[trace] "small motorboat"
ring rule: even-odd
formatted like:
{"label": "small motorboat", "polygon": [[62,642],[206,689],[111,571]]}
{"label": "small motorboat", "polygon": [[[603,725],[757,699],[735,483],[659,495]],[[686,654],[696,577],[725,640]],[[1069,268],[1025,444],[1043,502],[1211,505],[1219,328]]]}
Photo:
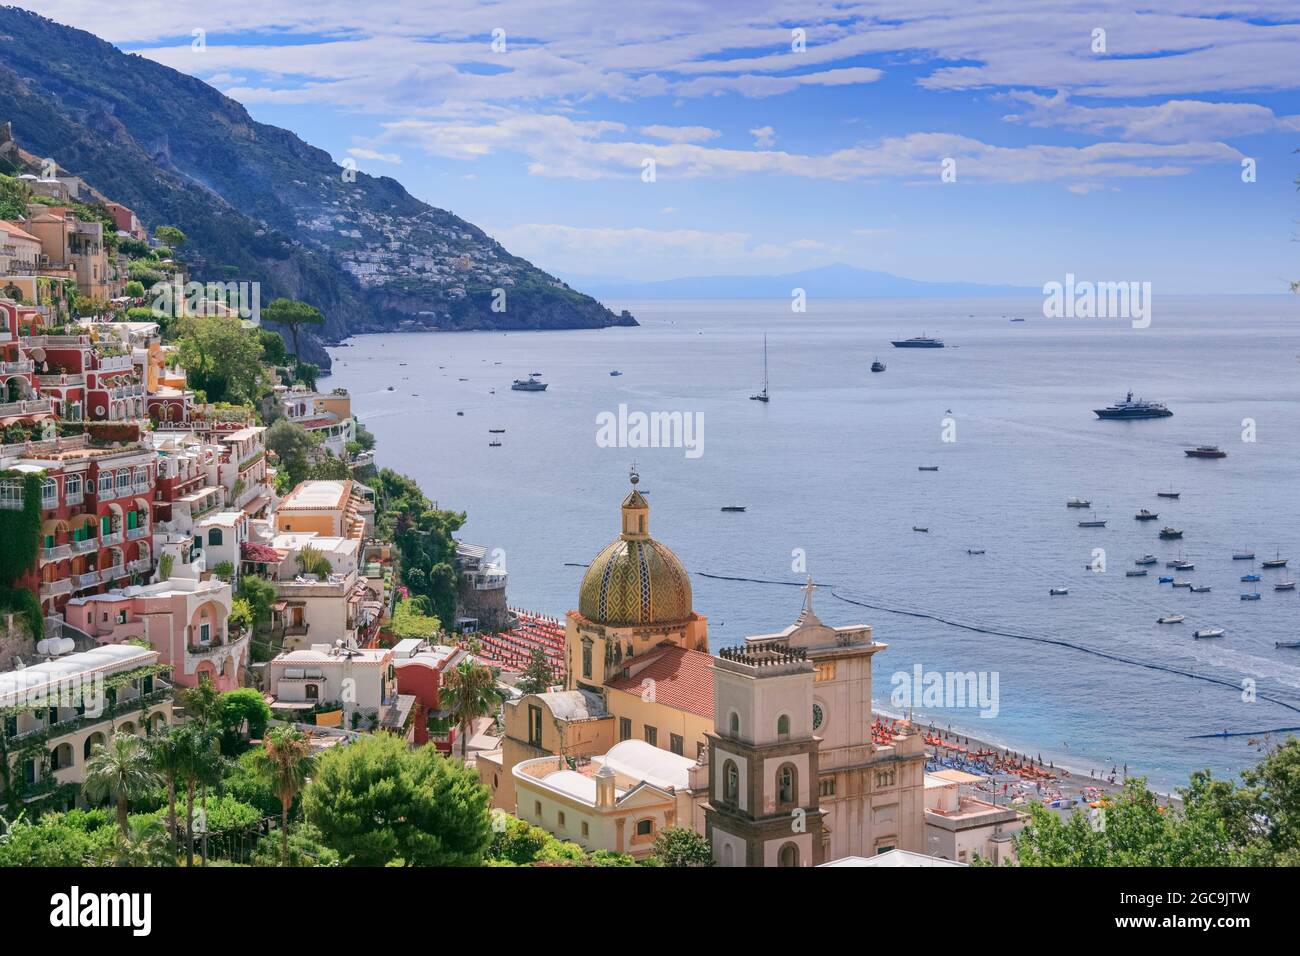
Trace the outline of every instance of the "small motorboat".
{"label": "small motorboat", "polygon": [[387,386],[386,391],[395,391],[395,387],[390,385],[391,386]]}
{"label": "small motorboat", "polygon": [[1091,501],[1087,499],[1075,497],[1067,500],[1067,507],[1072,508],[1091,508]]}
{"label": "small motorboat", "polygon": [[1173,569],[1178,570],[1187,571],[1194,570],[1196,566],[1192,562],[1181,559],[1170,563],[1170,565]]}
{"label": "small motorboat", "polygon": [[1063,596],[1069,594],[1069,588],[1058,587],[1049,589],[1049,596]]}
{"label": "small motorboat", "polygon": [[612,377],[617,377],[623,374],[620,370],[611,370],[609,374]]}
{"label": "small motorboat", "polygon": [[1159,533],[1159,538],[1165,540],[1181,539],[1183,536],[1183,530],[1173,528],[1168,526],[1161,529]]}
{"label": "small motorboat", "polygon": [[456,415],[460,417],[463,417],[465,413],[462,411],[458,411],[457,410]]}
{"label": "small motorboat", "polygon": [[1176,579],[1172,581],[1172,586],[1175,588],[1184,588],[1191,589],[1193,586],[1191,582],[1187,581],[1180,581]]}
{"label": "small motorboat", "polygon": [[489,447],[502,447],[502,442],[498,440],[491,440],[489,443]]}
{"label": "small motorboat", "polygon": [[723,512],[745,512],[747,506],[724,506],[719,509]]}
{"label": "small motorboat", "polygon": [[918,471],[931,472],[936,472],[939,470],[939,466],[918,466]]}
{"label": "small motorboat", "polygon": [[1245,575],[1240,578],[1240,581],[1244,583],[1254,582],[1258,582],[1262,579],[1260,575],[1254,573]]}
{"label": "small motorboat", "polygon": [[1252,551],[1235,551],[1232,556],[1232,560],[1255,560],[1255,553]]}
{"label": "small motorboat", "polygon": [[505,433],[506,429],[502,428],[492,428],[494,429],[489,429],[489,433],[494,434],[500,434]]}
{"label": "small motorboat", "polygon": [[1156,493],[1158,497],[1174,500],[1179,499],[1180,493],[1171,490],[1163,493],[1159,491]]}
{"label": "small motorboat", "polygon": [[1148,571],[1145,569],[1140,570],[1130,570],[1125,572],[1127,577],[1144,577],[1148,575]]}
{"label": "small motorboat", "polygon": [[928,533],[929,530],[928,527],[913,526],[912,529],[915,532]]}
{"label": "small motorboat", "polygon": [[1217,446],[1207,445],[1185,450],[1185,455],[1189,457],[1208,459],[1218,459],[1227,457],[1227,453],[1218,448]]}
{"label": "small motorboat", "polygon": [[1276,554],[1275,559],[1264,560],[1261,565],[1264,568],[1282,568],[1287,566],[1288,559],[1282,559],[1280,556],[1280,549]]}
{"label": "small motorboat", "polygon": [[986,553],[984,549],[967,549],[967,555],[983,555]]}
{"label": "small motorboat", "polygon": [[1140,566],[1148,566],[1158,564],[1158,559],[1153,555],[1147,554],[1134,561],[1134,564]]}
{"label": "small motorboat", "polygon": [[1275,648],[1279,649],[1286,648],[1300,648],[1300,641],[1275,641]]}
{"label": "small motorboat", "polygon": [[886,365],[877,359],[872,364],[870,368],[873,373],[882,372],[886,371]]}
{"label": "small motorboat", "polygon": [[1245,592],[1240,595],[1240,599],[1244,601],[1257,601],[1261,600],[1261,594],[1258,592]]}
{"label": "small motorboat", "polygon": [[467,378],[458,378],[458,381],[463,382],[469,381],[469,379]]}
{"label": "small motorboat", "polygon": [[1292,591],[1296,590],[1296,582],[1291,581],[1275,583],[1274,588],[1275,591]]}
{"label": "small motorboat", "polygon": [[1158,579],[1158,583],[1165,584],[1174,582],[1174,578],[1170,576],[1160,576]]}
{"label": "small motorboat", "polygon": [[1142,521],[1146,521],[1155,520],[1159,517],[1158,513],[1153,513],[1146,509],[1141,509],[1135,516],[1135,520]]}
{"label": "small motorboat", "polygon": [[1224,628],[1208,628],[1196,630],[1193,635],[1197,639],[1222,637],[1225,633]]}
{"label": "small motorboat", "polygon": [[1185,620],[1185,616],[1180,614],[1164,615],[1156,620],[1158,624],[1168,624],[1183,623]]}
{"label": "small motorboat", "polygon": [[1104,528],[1106,525],[1106,519],[1083,521],[1078,523],[1078,527],[1083,528]]}
{"label": "small motorboat", "polygon": [[1190,593],[1208,593],[1212,590],[1211,586],[1201,585],[1189,587]]}

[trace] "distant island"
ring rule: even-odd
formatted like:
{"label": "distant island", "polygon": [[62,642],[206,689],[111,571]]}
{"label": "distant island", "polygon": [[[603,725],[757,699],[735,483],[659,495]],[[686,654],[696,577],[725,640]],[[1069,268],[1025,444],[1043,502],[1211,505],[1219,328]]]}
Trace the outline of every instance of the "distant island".
{"label": "distant island", "polygon": [[918,298],[993,297],[1041,295],[1041,288],[964,282],[932,282],[906,278],[884,272],[867,270],[844,264],[833,265],[778,275],[726,275],[678,278],[651,282],[595,276],[570,276],[571,283],[580,285],[591,294],[605,298],[634,299],[710,299],[789,298],[793,289],[803,288],[809,297],[832,298]]}

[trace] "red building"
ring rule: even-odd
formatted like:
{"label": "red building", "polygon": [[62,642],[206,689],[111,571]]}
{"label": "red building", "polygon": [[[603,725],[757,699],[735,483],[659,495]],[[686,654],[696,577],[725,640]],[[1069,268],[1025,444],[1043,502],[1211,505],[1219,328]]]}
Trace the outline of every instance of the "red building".
{"label": "red building", "polygon": [[442,708],[439,695],[443,672],[467,656],[466,652],[455,648],[440,646],[419,650],[414,646],[422,643],[414,640],[399,642],[394,651],[399,695],[411,695],[417,699],[413,709],[414,743],[419,746],[431,743],[441,752],[452,752],[458,729],[448,723],[446,711]]}

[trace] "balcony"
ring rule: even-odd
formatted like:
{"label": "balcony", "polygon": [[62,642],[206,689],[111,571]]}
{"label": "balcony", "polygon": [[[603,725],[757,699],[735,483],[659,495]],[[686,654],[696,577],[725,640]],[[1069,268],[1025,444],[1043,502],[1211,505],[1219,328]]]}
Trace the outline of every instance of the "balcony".
{"label": "balcony", "polygon": [[70,548],[75,553],[84,553],[95,550],[99,547],[99,539],[94,537],[83,539],[70,542]]}
{"label": "balcony", "polygon": [[29,359],[21,359],[21,360],[10,362],[0,362],[0,374],[26,374],[34,371],[34,362]]}
{"label": "balcony", "polygon": [[78,589],[95,586],[100,582],[99,571],[91,571],[83,574],[75,575],[72,579]]}
{"label": "balcony", "polygon": [[18,416],[28,414],[48,413],[52,412],[52,406],[50,401],[46,399],[36,400],[20,401],[0,404],[0,417]]}
{"label": "balcony", "polygon": [[118,530],[102,536],[99,539],[100,547],[109,547],[121,544],[124,540],[124,536],[122,531]]}
{"label": "balcony", "polygon": [[128,528],[126,532],[126,540],[137,540],[144,537],[150,533],[149,528],[142,526],[140,527],[132,528]]}
{"label": "balcony", "polygon": [[65,494],[64,500],[66,505],[73,506],[82,504],[84,500],[84,494],[81,492],[71,492]]}
{"label": "balcony", "polygon": [[46,547],[42,548],[40,558],[42,563],[47,563],[51,561],[56,561],[71,557],[72,549],[69,544],[63,544],[52,547]]}
{"label": "balcony", "polygon": [[149,558],[139,558],[127,564],[127,569],[132,573],[141,573],[151,570],[153,561]]}
{"label": "balcony", "polygon": [[72,580],[67,578],[58,580],[40,583],[40,595],[41,599],[71,593],[72,589]]}
{"label": "balcony", "polygon": [[122,577],[127,576],[130,572],[128,565],[115,565],[101,571],[99,579],[102,583],[107,583]]}

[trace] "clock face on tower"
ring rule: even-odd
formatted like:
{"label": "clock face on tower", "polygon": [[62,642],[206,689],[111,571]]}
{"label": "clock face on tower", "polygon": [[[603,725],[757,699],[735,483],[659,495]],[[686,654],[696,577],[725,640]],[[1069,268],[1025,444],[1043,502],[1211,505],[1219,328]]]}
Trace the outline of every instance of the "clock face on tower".
{"label": "clock face on tower", "polygon": [[824,721],[824,711],[820,704],[814,703],[812,711],[812,718],[814,731],[820,730]]}

